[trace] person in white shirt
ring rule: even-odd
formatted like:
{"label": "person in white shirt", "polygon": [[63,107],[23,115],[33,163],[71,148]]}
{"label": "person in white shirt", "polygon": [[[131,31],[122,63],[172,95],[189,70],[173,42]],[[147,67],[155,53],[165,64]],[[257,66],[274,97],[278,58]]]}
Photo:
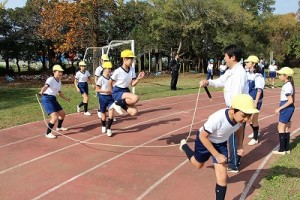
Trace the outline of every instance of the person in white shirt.
{"label": "person in white shirt", "polygon": [[269,70],[269,82],[271,83],[271,87],[274,88],[275,85],[276,71],[278,68],[276,64],[276,62],[274,59],[271,64],[271,66],[270,64],[268,68]]}
{"label": "person in white shirt", "polygon": [[[204,80],[200,81],[200,87],[212,86],[217,87],[224,87],[224,95],[225,103],[229,108],[231,105],[231,101],[234,96],[238,94],[248,94],[247,74],[245,70],[241,64],[240,61],[242,57],[242,49],[235,45],[229,45],[224,49],[225,55],[224,59],[228,67],[228,68],[224,74],[218,78],[214,80]],[[229,143],[230,159],[228,163],[228,171],[237,173],[239,171],[240,161],[240,156],[237,152],[236,141],[236,137],[234,133],[229,138]],[[243,129],[245,127],[240,127]]]}
{"label": "person in white shirt", "polygon": [[213,79],[213,65],[214,61],[215,60],[211,59],[210,58],[209,63],[207,67],[207,80],[212,79]]}
{"label": "person in white shirt", "polygon": [[132,116],[136,115],[138,112],[137,107],[134,105],[138,102],[139,98],[138,95],[134,94],[130,92],[129,87],[132,86],[132,87],[137,85],[140,79],[144,78],[144,72],[140,72],[138,76],[139,77],[136,77],[135,70],[132,66],[135,56],[134,54],[131,50],[127,49],[121,52],[121,57],[123,61],[123,62],[122,66],[116,69],[113,73],[110,80],[110,87],[113,88],[112,91],[112,95],[115,102],[115,103],[112,104],[112,108],[114,108],[119,114],[123,114],[121,107],[125,110]]}
{"label": "person in white shirt", "polygon": [[[100,64],[96,69],[94,73],[94,79],[95,85],[97,85],[98,79],[102,74],[103,73],[103,69],[102,65],[106,62],[109,61],[109,58],[107,54],[103,54],[101,55]],[[97,111],[97,114],[100,119],[101,119],[102,113],[101,115],[100,108],[100,104],[99,107]],[[98,92],[97,95],[98,97]]]}
{"label": "person in white shirt", "polygon": [[42,97],[42,104],[46,112],[51,118],[48,124],[47,130],[45,136],[50,139],[53,139],[57,137],[53,134],[51,132],[57,120],[58,120],[57,131],[65,131],[69,129],[61,126],[65,118],[65,112],[57,100],[56,96],[57,94],[62,98],[67,101],[70,101],[70,99],[64,96],[61,90],[62,86],[61,79],[64,71],[60,65],[54,65],[53,68],[53,72],[54,76],[47,79],[45,84],[41,89],[39,93]]}
{"label": "person in white shirt", "polygon": [[[261,108],[262,104],[264,95],[263,90],[265,86],[265,81],[263,76],[261,73],[261,69],[258,64],[259,60],[257,56],[253,55],[250,55],[245,61],[246,65],[245,66],[247,73],[248,80],[249,94],[253,99],[254,101],[254,105],[259,111]],[[250,126],[252,127],[253,131],[254,132],[247,137],[252,139],[250,141],[247,145],[254,145],[258,143],[259,132],[259,128],[258,117],[259,113],[252,115]]]}
{"label": "person in white shirt", "polygon": [[228,156],[227,141],[230,136],[233,132],[237,131],[237,150],[240,156],[243,154],[243,132],[241,128],[245,122],[249,120],[252,114],[260,112],[254,107],[252,96],[246,94],[239,94],[233,97],[230,108],[222,109],[212,114],[196,134],[195,145],[194,151],[188,146],[185,139],[181,140],[179,149],[184,152],[190,161],[196,168],[201,169],[206,161],[212,156],[216,177],[216,182],[215,191],[217,200],[224,200],[225,198],[227,187],[227,171],[226,173]]}
{"label": "person in white shirt", "polygon": [[80,110],[83,105],[84,109],[84,115],[90,116],[91,114],[88,110],[89,91],[88,88],[88,81],[90,81],[90,75],[89,71],[86,70],[86,64],[84,61],[80,61],[82,62],[79,62],[79,66],[80,70],[76,73],[74,83],[77,92],[81,93],[83,99],[81,103],[78,105],[77,106],[77,112],[80,113]]}
{"label": "person in white shirt", "polygon": [[221,63],[220,67],[219,65],[220,76],[224,74],[227,68],[227,65],[225,64],[225,60],[222,60]]}
{"label": "person in white shirt", "polygon": [[[112,97],[112,92],[109,85],[110,74],[112,66],[112,62],[106,61],[108,62],[103,63],[102,68],[103,66],[103,72],[101,76],[99,78],[96,85],[96,91],[98,94],[101,115],[102,129],[102,133],[106,133],[108,137],[112,136],[112,132],[111,128],[113,121],[114,110],[113,109],[109,109],[114,102],[113,98]],[[106,112],[108,109],[108,124],[106,128]]]}

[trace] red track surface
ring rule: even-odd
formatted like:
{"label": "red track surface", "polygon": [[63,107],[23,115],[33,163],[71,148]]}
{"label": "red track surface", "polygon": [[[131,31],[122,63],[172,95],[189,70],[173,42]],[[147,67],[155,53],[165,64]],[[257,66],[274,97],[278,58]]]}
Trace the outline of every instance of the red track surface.
{"label": "red track surface", "polygon": [[[112,127],[114,135],[110,138],[100,132],[100,121],[95,113],[90,117],[79,114],[68,115],[64,123],[70,130],[62,133],[75,140],[60,136],[56,139],[46,139],[43,134],[46,128],[43,121],[23,125],[7,129],[0,130],[0,199],[99,199],[103,200],[108,199],[161,199],[171,200],[182,199],[215,199],[215,177],[212,163],[210,159],[204,168],[197,170],[186,159],[185,154],[179,151],[178,146],[168,147],[143,148],[146,146],[165,146],[178,143],[188,135],[195,105],[196,94],[139,102],[139,114],[136,118],[126,115],[117,117],[118,121],[114,123]],[[259,144],[255,146],[247,146],[249,139],[245,137],[245,154],[242,160],[241,173],[229,175],[226,199],[252,199],[256,188],[260,187],[261,174],[267,171],[267,166],[270,160],[268,155],[278,143],[277,128],[278,116],[273,113],[279,102],[279,89],[265,90],[265,97],[260,116],[260,126],[262,135]],[[214,111],[225,107],[222,92],[213,93],[213,102],[209,101],[204,93],[200,94],[196,116],[189,145],[193,148],[193,141],[196,131]],[[294,132],[293,137],[299,133],[299,114],[297,110],[294,114],[291,132]],[[132,147],[124,147],[104,146],[96,143],[101,143],[123,145]],[[93,143],[91,144],[84,144],[76,142],[78,140]],[[252,132],[247,125],[246,136]],[[298,109],[298,99],[295,104]],[[253,184],[249,182],[252,176]],[[261,171],[257,171],[260,165]]]}

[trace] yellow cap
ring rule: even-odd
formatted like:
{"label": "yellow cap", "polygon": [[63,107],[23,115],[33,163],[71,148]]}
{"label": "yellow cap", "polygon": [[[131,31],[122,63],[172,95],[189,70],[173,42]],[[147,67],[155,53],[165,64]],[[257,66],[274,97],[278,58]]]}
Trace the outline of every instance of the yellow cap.
{"label": "yellow cap", "polygon": [[86,63],[84,61],[80,61],[82,62],[79,62],[79,66],[86,66]]}
{"label": "yellow cap", "polygon": [[109,58],[107,54],[102,54],[101,59],[104,61],[109,61]]}
{"label": "yellow cap", "polygon": [[250,56],[243,62],[247,63],[248,62],[259,63],[259,58],[257,56],[253,55]]}
{"label": "yellow cap", "polygon": [[53,71],[64,71],[60,65],[54,65],[53,67]]}
{"label": "yellow cap", "polygon": [[112,63],[108,61],[106,62],[104,62],[102,66],[104,68],[111,69],[112,67]]}
{"label": "yellow cap", "polygon": [[254,106],[254,103],[252,97],[250,95],[246,94],[237,94],[239,95],[235,95],[232,100],[231,103],[232,108],[237,109],[241,111],[246,114],[250,114],[259,113],[259,109],[258,111]]}
{"label": "yellow cap", "polygon": [[294,71],[290,68],[288,67],[284,67],[282,68],[278,71],[275,71],[279,74],[284,74],[288,76],[293,76],[294,75]]}
{"label": "yellow cap", "polygon": [[134,58],[135,56],[133,52],[131,50],[127,49],[125,51],[124,49],[121,53],[121,58]]}

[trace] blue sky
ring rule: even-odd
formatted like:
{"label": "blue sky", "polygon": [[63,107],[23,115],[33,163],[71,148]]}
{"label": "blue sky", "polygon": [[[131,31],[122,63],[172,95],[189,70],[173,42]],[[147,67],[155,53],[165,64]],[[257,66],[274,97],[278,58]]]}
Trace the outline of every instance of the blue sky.
{"label": "blue sky", "polygon": [[[275,14],[283,14],[292,12],[296,12],[297,11],[299,6],[298,5],[298,1],[300,0],[276,0],[275,7],[274,15]],[[27,0],[8,0],[8,3],[6,4],[6,8],[9,8],[22,7],[25,5],[26,1]],[[0,0],[0,2],[3,2],[3,0]]]}

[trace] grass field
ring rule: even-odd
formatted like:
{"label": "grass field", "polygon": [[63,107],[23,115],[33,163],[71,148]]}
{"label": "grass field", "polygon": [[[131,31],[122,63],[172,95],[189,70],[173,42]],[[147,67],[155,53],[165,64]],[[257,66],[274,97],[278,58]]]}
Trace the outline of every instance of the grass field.
{"label": "grass field", "polygon": [[[0,129],[2,129],[35,121],[43,120],[42,112],[41,111],[35,95],[39,92],[40,88],[44,85],[44,81],[38,81],[6,83],[5,78],[1,77],[0,96],[0,118],[1,120]],[[260,200],[265,199],[300,199],[300,170],[299,166],[300,160],[300,139],[299,135],[292,144],[292,148],[293,150],[291,154],[278,158],[270,167],[265,177],[263,178],[262,185],[256,198]],[[178,84],[178,91],[170,91],[170,75],[165,75],[154,77],[147,77],[141,80],[136,89],[136,93],[140,96],[140,100],[144,100],[179,95],[197,93],[199,84],[199,80],[206,77],[202,74],[180,74]],[[70,103],[63,100],[58,97],[58,99],[64,109],[68,114],[76,112],[76,106],[81,100],[81,96],[77,93],[73,84],[71,83],[64,83],[62,92],[72,99]],[[90,96],[89,109],[96,109],[98,103],[94,91],[90,87]],[[294,78],[296,87],[300,85],[299,79],[300,77],[300,69],[295,69],[296,74]],[[210,91],[222,90],[223,89],[210,88]],[[283,85],[276,79],[276,85],[279,86]]]}

